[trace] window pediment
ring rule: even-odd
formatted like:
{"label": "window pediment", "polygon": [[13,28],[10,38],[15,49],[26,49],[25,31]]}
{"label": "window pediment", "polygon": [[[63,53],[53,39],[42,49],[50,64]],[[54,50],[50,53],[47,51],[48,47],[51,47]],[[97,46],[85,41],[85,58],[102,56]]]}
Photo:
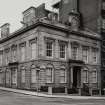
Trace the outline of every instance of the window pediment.
{"label": "window pediment", "polygon": [[56,40],[54,38],[48,37],[44,37],[45,42],[54,42]]}
{"label": "window pediment", "polygon": [[12,50],[16,50],[17,46],[16,44],[13,44],[11,47]]}
{"label": "window pediment", "polygon": [[37,38],[37,37],[30,40],[29,41],[30,44],[35,43],[37,42]]}
{"label": "window pediment", "polygon": [[71,46],[74,47],[79,47],[80,45],[77,41],[73,41],[72,43],[71,41]]}

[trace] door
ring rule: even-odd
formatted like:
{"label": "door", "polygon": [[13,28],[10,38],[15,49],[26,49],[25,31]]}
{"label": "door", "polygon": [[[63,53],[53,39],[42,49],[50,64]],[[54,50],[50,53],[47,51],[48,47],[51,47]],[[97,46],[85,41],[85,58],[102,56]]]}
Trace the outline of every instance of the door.
{"label": "door", "polygon": [[73,70],[73,87],[77,88],[78,87],[79,87],[81,79],[81,75],[80,74],[81,68],[79,67],[74,67]]}

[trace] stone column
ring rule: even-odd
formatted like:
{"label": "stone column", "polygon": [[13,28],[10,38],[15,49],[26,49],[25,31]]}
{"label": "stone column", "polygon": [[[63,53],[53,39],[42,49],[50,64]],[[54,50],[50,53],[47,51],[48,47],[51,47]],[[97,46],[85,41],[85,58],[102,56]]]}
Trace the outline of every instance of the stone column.
{"label": "stone column", "polygon": [[50,85],[48,88],[48,94],[51,95],[52,95],[52,87]]}

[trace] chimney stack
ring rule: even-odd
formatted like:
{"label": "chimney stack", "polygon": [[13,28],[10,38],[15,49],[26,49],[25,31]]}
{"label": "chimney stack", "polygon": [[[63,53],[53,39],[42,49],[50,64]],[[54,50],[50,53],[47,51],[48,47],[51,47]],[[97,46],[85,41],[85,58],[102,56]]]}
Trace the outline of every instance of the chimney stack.
{"label": "chimney stack", "polygon": [[1,28],[1,38],[4,38],[9,36],[10,32],[10,24],[8,23],[3,24],[0,28]]}

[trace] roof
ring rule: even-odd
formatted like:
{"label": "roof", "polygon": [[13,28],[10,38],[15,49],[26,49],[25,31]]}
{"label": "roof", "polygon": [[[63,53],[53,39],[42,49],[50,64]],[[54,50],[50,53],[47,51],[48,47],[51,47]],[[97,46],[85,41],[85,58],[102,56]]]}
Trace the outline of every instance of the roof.
{"label": "roof", "polygon": [[22,27],[18,30],[12,33],[7,37],[3,39],[1,37],[0,43],[4,43],[4,42],[9,40],[17,36],[21,35],[21,34],[26,32],[37,27],[38,26],[42,26],[50,28],[57,30],[59,30],[63,32],[75,34],[76,35],[85,37],[90,38],[96,40],[101,40],[101,35],[98,34],[93,32],[83,30],[75,31],[71,30],[70,27],[60,23],[56,22],[57,23],[52,23],[52,22],[48,20],[39,19],[35,21],[35,23],[27,27]]}

